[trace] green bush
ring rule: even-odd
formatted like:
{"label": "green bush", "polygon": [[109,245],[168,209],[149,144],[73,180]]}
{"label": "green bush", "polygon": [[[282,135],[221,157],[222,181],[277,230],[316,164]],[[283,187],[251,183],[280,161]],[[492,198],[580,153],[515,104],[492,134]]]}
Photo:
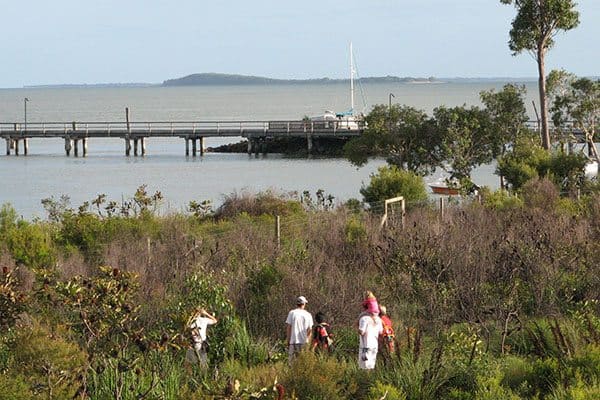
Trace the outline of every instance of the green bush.
{"label": "green bush", "polygon": [[584,179],[584,170],[588,160],[583,154],[577,153],[568,154],[560,152],[560,153],[553,154],[549,161],[549,170],[556,184],[564,191],[571,191],[581,186]]}
{"label": "green bush", "polygon": [[230,381],[238,380],[241,391],[251,392],[255,392],[274,385],[284,375],[288,365],[282,361],[274,363],[264,363],[252,366],[247,366],[246,364],[233,359],[227,359],[221,366],[221,374]]}
{"label": "green bush", "polygon": [[518,191],[531,179],[551,178],[562,190],[569,191],[581,186],[584,180],[584,169],[588,159],[581,154],[551,153],[544,149],[532,138],[523,138],[518,141],[511,151],[498,159],[497,173],[504,177],[513,190]]}
{"label": "green bush", "polygon": [[534,389],[530,387],[528,380],[532,374],[533,370],[530,361],[520,357],[510,356],[504,360],[504,364],[502,368],[502,374],[501,385],[513,391],[521,394],[526,393],[530,393]]}
{"label": "green bush", "polygon": [[546,175],[547,167],[551,156],[549,152],[545,150],[538,144],[536,139],[526,138],[521,138],[514,146],[512,150],[498,159],[497,174],[504,177],[513,190],[518,191],[527,182],[532,179]]}
{"label": "green bush", "polygon": [[345,361],[339,361],[332,357],[325,355],[321,355],[308,351],[303,351],[293,360],[283,380],[283,384],[289,394],[296,396],[300,400],[306,400],[323,399],[334,400],[343,398],[341,394],[343,388],[341,384],[347,367]]}
{"label": "green bush", "polygon": [[591,383],[578,380],[573,386],[567,386],[561,385],[554,389],[552,393],[544,399],[551,400],[595,400],[600,399],[600,381],[597,380]]}
{"label": "green bush", "polygon": [[369,203],[372,209],[382,210],[382,201],[399,196],[403,196],[407,205],[418,203],[425,201],[428,197],[424,181],[422,177],[412,172],[403,170],[395,166],[384,166],[379,168],[377,174],[372,174],[369,185],[363,186],[360,190],[365,202]]}
{"label": "green bush", "polygon": [[22,220],[18,220],[16,212],[11,206],[4,204],[0,210],[0,246],[3,242],[17,265],[21,264],[33,269],[54,268],[56,261],[56,252],[52,244],[49,226],[39,223],[32,223]]}
{"label": "green bush", "polygon": [[32,398],[33,396],[31,389],[25,380],[23,375],[14,376],[11,374],[0,373],[0,400],[22,400],[26,398]]}
{"label": "green bush", "polygon": [[380,381],[397,387],[405,393],[408,399],[421,400],[436,400],[441,397],[452,374],[452,372],[446,369],[442,364],[444,360],[438,359],[433,353],[430,358],[422,356],[415,360],[413,354],[406,352],[397,352],[395,357],[392,358],[385,367],[378,370],[379,378]]}
{"label": "green bush", "polygon": [[346,242],[350,244],[354,244],[362,242],[367,239],[367,232],[362,222],[356,217],[351,217],[347,222],[345,228],[345,236]]}
{"label": "green bush", "polygon": [[378,381],[370,388],[368,398],[370,400],[379,400],[383,399],[388,400],[406,400],[407,398],[403,392],[397,388],[391,385],[382,383]]}
{"label": "green bush", "polygon": [[478,377],[478,388],[473,399],[478,400],[520,400],[521,398],[510,389],[502,385],[503,375],[501,371],[497,371],[489,376],[484,376]]}
{"label": "green bush", "polygon": [[19,288],[20,283],[16,276],[17,270],[11,270],[5,267],[0,270],[0,340],[4,333],[8,331],[16,322],[20,314],[25,311],[28,305],[27,299],[25,295]]}
{"label": "green bush", "polygon": [[502,385],[523,396],[529,398],[536,396],[542,397],[550,393],[555,385],[559,382],[560,374],[559,367],[557,359],[552,358],[542,359],[530,359],[510,357],[505,360],[504,371],[504,376],[502,380]]}
{"label": "green bush", "polygon": [[590,345],[581,349],[580,352],[567,361],[567,373],[573,376],[571,377],[588,384],[596,382],[600,382],[600,345]]}
{"label": "green bush", "polygon": [[[215,365],[224,360],[225,356],[225,342],[233,336],[235,316],[233,306],[227,296],[227,288],[218,282],[210,272],[197,272],[188,276],[180,286],[176,288],[176,295],[171,298],[169,303],[166,307],[166,314],[169,318],[163,322],[162,331],[167,331],[172,336],[181,336],[185,331],[186,324],[196,308],[201,307],[217,317],[218,323],[209,328],[207,338],[209,349],[208,354],[211,364]],[[186,346],[188,343],[186,338],[182,338]]]}
{"label": "green bush", "polygon": [[231,336],[226,338],[224,344],[225,356],[230,359],[236,359],[242,365],[249,367],[256,366],[265,362],[283,357],[279,352],[279,350],[274,342],[267,339],[257,338],[253,338],[248,331],[244,322],[238,319],[234,319],[232,323]]}
{"label": "green bush", "polygon": [[87,365],[87,355],[77,345],[66,338],[65,327],[58,327],[52,330],[42,325],[35,324],[30,327],[21,328],[17,333],[14,343],[14,359],[10,370],[15,374],[19,374],[23,381],[28,382],[33,398],[72,399],[82,385],[82,377]]}
{"label": "green bush", "polygon": [[[90,399],[111,400],[117,398],[117,392],[121,400],[134,400],[142,398],[173,400],[194,398],[190,392],[190,383],[203,378],[201,374],[186,374],[181,365],[181,360],[167,352],[154,352],[144,357],[144,363],[137,368],[120,373],[114,368],[97,368],[89,370],[87,385],[87,394]],[[196,368],[195,372],[200,370]]]}
{"label": "green bush", "polygon": [[301,204],[296,200],[294,200],[283,194],[277,194],[270,191],[262,192],[255,195],[248,193],[235,193],[225,196],[223,203],[215,212],[215,217],[219,219],[230,219],[242,213],[245,213],[251,216],[258,216],[267,214],[274,216],[284,216],[301,213],[303,209]]}
{"label": "green bush", "polygon": [[487,207],[496,210],[507,210],[523,207],[523,201],[520,197],[513,195],[508,192],[504,190],[490,191],[489,190],[482,193],[483,200],[483,204]]}

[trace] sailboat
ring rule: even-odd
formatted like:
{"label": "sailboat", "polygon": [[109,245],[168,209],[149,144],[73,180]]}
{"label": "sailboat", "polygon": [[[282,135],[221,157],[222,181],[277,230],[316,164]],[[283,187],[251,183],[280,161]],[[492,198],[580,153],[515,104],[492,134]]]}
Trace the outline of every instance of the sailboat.
{"label": "sailboat", "polygon": [[311,117],[311,121],[316,122],[333,123],[337,123],[337,129],[357,130],[364,124],[362,118],[354,114],[354,78],[356,71],[354,67],[352,41],[350,44],[350,109],[347,111],[335,113],[331,111],[325,111],[323,115]]}

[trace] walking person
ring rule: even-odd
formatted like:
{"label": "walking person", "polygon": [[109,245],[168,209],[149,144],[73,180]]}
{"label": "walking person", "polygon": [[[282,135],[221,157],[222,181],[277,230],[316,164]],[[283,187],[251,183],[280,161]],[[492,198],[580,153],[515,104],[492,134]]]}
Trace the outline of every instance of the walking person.
{"label": "walking person", "polygon": [[313,325],[313,319],[311,314],[305,309],[308,302],[304,296],[299,296],[296,300],[296,307],[289,312],[286,321],[286,342],[288,346],[288,351],[289,361],[291,361],[297,353],[301,351],[307,344],[311,337],[311,333]]}
{"label": "walking person", "polygon": [[359,339],[359,350],[358,361],[360,369],[374,369],[375,367],[378,350],[378,343],[380,334],[384,331],[380,317],[375,313],[366,311],[368,305],[364,305],[365,311],[361,314],[358,325]]}
{"label": "walking person", "polygon": [[333,341],[331,336],[330,325],[326,322],[326,318],[324,312],[318,312],[315,316],[315,320],[316,324],[313,329],[312,336],[312,341],[311,350],[326,353],[332,351],[332,347]]}
{"label": "walking person", "polygon": [[365,293],[365,297],[362,304],[365,311],[366,312],[373,314],[378,315],[380,311],[377,299],[375,295],[374,295],[372,291],[366,291]]}
{"label": "walking person", "polygon": [[217,318],[209,313],[203,308],[198,307],[193,315],[188,322],[187,327],[189,330],[191,343],[191,347],[187,350],[185,360],[188,365],[199,364],[203,367],[208,366],[207,353],[208,348],[207,343],[207,329],[209,325],[213,325],[218,322]]}
{"label": "walking person", "polygon": [[387,313],[387,308],[382,305],[379,306],[380,312],[380,316],[382,323],[383,329],[382,333],[380,337],[382,346],[388,354],[393,354],[395,350],[395,333],[392,322]]}

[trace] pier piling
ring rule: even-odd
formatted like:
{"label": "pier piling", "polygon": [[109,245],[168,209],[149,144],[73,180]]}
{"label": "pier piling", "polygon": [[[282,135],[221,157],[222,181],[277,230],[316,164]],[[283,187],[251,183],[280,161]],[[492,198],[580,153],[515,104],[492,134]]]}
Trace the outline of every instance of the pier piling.
{"label": "pier piling", "polygon": [[6,143],[6,154],[7,156],[11,154],[11,139],[9,138],[7,138],[5,139]]}
{"label": "pier piling", "polygon": [[185,153],[186,157],[189,156],[189,138],[185,138]]}
{"label": "pier piling", "polygon": [[146,147],[145,138],[143,137],[140,139],[141,143],[141,155],[144,156],[146,155]]}
{"label": "pier piling", "polygon": [[192,156],[195,157],[197,156],[197,142],[196,138],[192,138]]}
{"label": "pier piling", "polygon": [[29,145],[28,144],[28,138],[24,138],[23,141],[23,152],[26,157],[28,154]]}
{"label": "pier piling", "polygon": [[82,149],[83,157],[86,157],[87,155],[88,149],[87,138],[83,138],[82,141]]}
{"label": "pier piling", "polygon": [[126,156],[130,156],[131,148],[131,132],[130,115],[130,111],[128,107],[125,108],[126,120],[126,129],[127,133],[125,139],[125,152]]}
{"label": "pier piling", "polygon": [[199,147],[200,155],[203,156],[205,152],[204,137],[200,137],[199,140]]}
{"label": "pier piling", "polygon": [[79,152],[78,150],[79,146],[78,144],[79,140],[78,139],[74,139],[73,142],[73,151],[74,157],[78,157],[79,156]]}
{"label": "pier piling", "polygon": [[13,140],[14,145],[15,155],[18,156],[19,154],[19,141],[18,139],[14,139],[14,142]]}
{"label": "pier piling", "polygon": [[128,136],[126,139],[125,137],[125,154],[126,156],[130,156],[131,150],[131,138],[130,140]]}
{"label": "pier piling", "polygon": [[70,156],[71,146],[71,142],[70,138],[66,137],[64,138],[65,144],[64,146],[65,150],[66,156]]}
{"label": "pier piling", "polygon": [[137,139],[133,139],[134,152],[134,156],[138,157],[138,141],[140,141],[136,138]]}

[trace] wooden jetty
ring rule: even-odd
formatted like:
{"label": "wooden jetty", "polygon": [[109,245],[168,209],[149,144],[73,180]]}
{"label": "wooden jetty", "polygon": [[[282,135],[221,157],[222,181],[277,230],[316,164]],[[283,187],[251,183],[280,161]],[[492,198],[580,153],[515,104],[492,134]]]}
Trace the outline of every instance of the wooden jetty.
{"label": "wooden jetty", "polygon": [[273,138],[300,137],[306,138],[308,153],[312,151],[313,141],[322,138],[346,139],[360,135],[364,129],[364,123],[341,119],[322,121],[177,121],[128,122],[128,117],[126,122],[60,122],[0,123],[0,137],[6,141],[6,155],[19,155],[22,148],[23,156],[29,153],[29,138],[63,138],[66,156],[86,156],[88,152],[88,141],[93,138],[118,138],[124,140],[125,155],[144,156],[146,152],[146,139],[161,137],[175,137],[185,139],[185,155],[189,157],[191,148],[191,155],[204,154],[204,137],[239,137],[246,138],[248,142],[248,153],[259,152],[265,140]]}
{"label": "wooden jetty", "polygon": [[[131,122],[126,108],[126,120],[118,122],[32,122],[28,123],[0,122],[0,137],[6,141],[6,155],[27,155],[29,151],[29,138],[63,138],[66,156],[86,156],[88,152],[88,140],[94,138],[118,138],[124,140],[124,151],[126,156],[144,156],[146,152],[146,140],[150,138],[167,137],[175,137],[184,139],[186,156],[205,153],[204,138],[211,137],[241,137],[247,139],[247,150],[249,154],[264,151],[266,140],[277,138],[306,138],[308,154],[312,151],[314,141],[324,137],[344,140],[361,135],[366,126],[364,120],[342,118],[328,120],[226,121],[171,121]],[[571,126],[565,129],[580,142],[585,142],[584,134]],[[539,130],[539,122],[530,121],[526,124],[529,129]]]}

